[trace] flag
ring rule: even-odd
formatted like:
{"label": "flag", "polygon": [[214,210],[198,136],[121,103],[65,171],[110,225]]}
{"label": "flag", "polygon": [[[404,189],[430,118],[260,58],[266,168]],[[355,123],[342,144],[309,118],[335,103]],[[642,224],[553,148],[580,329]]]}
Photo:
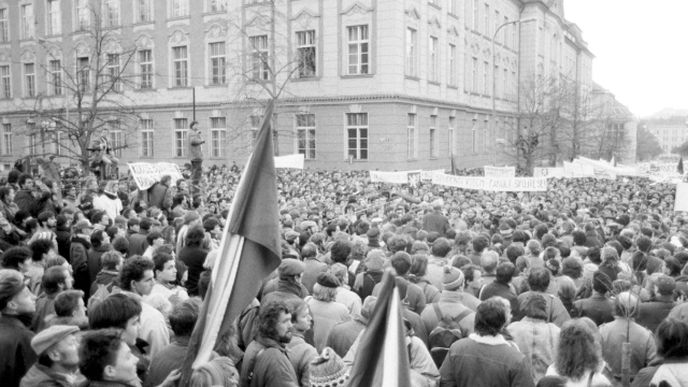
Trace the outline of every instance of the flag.
{"label": "flag", "polygon": [[408,352],[406,345],[404,325],[402,320],[401,303],[399,292],[393,274],[388,271],[383,276],[381,288],[373,314],[366,329],[361,337],[356,357],[351,368],[349,386],[410,387],[410,371]]}
{"label": "flag", "polygon": [[272,100],[266,109],[253,153],[244,169],[231,205],[220,246],[218,256],[197,322],[192,333],[183,366],[183,376],[179,385],[187,385],[193,368],[210,360],[210,356],[217,339],[230,329],[234,321],[257,294],[264,278],[277,268],[281,261],[281,248],[279,231],[276,178],[271,127],[270,122],[274,105]]}
{"label": "flag", "polygon": [[683,160],[682,155],[679,161],[677,168],[677,172],[682,175],[684,174]]}

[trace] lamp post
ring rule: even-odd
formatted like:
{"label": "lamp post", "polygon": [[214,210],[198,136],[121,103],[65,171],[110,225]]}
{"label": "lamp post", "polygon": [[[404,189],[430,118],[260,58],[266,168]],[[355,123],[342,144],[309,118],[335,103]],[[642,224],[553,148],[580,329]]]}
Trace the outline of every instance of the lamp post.
{"label": "lamp post", "polygon": [[[501,29],[508,25],[525,23],[538,20],[534,18],[528,18],[530,19],[516,20],[510,21],[503,23],[496,28],[492,37],[491,45],[492,59],[492,80],[491,109],[491,118],[490,120],[492,128],[492,132],[496,134],[496,68],[495,70],[496,60],[495,43],[497,36]],[[493,152],[493,164],[496,164],[497,155],[496,148]]]}

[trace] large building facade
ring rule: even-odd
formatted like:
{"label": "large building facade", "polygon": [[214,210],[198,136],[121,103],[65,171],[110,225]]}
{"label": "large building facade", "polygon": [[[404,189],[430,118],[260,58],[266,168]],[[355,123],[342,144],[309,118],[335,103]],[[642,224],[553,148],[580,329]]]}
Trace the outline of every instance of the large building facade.
{"label": "large building facade", "polygon": [[[592,92],[592,56],[581,36],[581,31],[564,17],[563,1],[507,0],[147,0],[0,0],[0,161],[6,167],[19,156],[44,152],[46,140],[57,150],[70,146],[69,139],[59,138],[59,128],[41,118],[36,107],[70,110],[69,93],[55,91],[55,61],[67,68],[77,68],[86,58],[82,30],[99,17],[112,39],[104,53],[106,65],[120,66],[132,81],[117,91],[135,110],[136,122],[110,127],[111,142],[124,147],[117,152],[123,161],[138,160],[188,162],[186,138],[194,113],[206,139],[205,152],[207,163],[243,162],[251,147],[252,134],[257,131],[265,99],[279,94],[275,141],[279,154],[304,153],[307,167],[318,168],[399,170],[449,168],[453,157],[456,166],[469,168],[488,164],[513,163],[506,150],[518,128],[521,88],[529,79],[546,78],[571,80],[581,94]],[[124,64],[115,54],[132,49],[131,60]]]}

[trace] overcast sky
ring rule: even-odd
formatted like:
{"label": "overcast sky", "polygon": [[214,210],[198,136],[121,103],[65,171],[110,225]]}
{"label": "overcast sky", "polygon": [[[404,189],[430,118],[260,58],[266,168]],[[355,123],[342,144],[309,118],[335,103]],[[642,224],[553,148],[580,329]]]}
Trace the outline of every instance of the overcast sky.
{"label": "overcast sky", "polygon": [[688,0],[564,0],[565,19],[577,24],[581,29],[589,48],[595,56],[593,63],[593,80],[612,93],[637,116],[642,118],[666,108],[688,109]]}

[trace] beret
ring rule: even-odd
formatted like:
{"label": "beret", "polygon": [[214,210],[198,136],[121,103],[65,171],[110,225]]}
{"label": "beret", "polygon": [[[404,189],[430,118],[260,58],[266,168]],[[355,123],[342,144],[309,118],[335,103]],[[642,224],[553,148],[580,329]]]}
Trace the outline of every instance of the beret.
{"label": "beret", "polygon": [[327,272],[323,272],[318,275],[316,282],[320,285],[324,287],[332,288],[336,288],[340,286],[339,280],[332,274]]}
{"label": "beret", "polygon": [[304,266],[302,262],[297,259],[291,258],[287,258],[282,260],[278,270],[279,270],[280,276],[289,276],[298,275],[304,272]]}

